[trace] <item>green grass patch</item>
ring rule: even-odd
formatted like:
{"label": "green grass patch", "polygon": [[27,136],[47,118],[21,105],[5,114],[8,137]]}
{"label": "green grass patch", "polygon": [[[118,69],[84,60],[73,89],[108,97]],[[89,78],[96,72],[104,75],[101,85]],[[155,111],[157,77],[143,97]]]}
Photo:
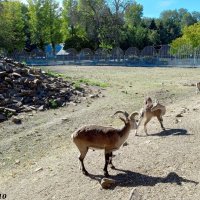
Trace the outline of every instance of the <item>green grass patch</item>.
{"label": "green grass patch", "polygon": [[81,86],[80,82],[74,82],[73,85],[74,86],[76,90],[82,90],[83,88]]}
{"label": "green grass patch", "polygon": [[52,71],[48,70],[46,73],[46,75],[51,77],[58,78],[70,78],[65,75],[66,74],[59,73]]}
{"label": "green grass patch", "polygon": [[84,78],[78,80],[79,83],[83,83],[87,85],[96,86],[98,86],[104,88],[108,87],[110,85],[108,83],[96,81],[91,79],[82,79]]}
{"label": "green grass patch", "polygon": [[51,99],[50,98],[49,103],[50,108],[54,109],[58,108],[58,104],[56,100],[55,99]]}
{"label": "green grass patch", "polygon": [[62,73],[58,73],[58,72],[47,69],[46,69],[43,67],[40,68],[45,71],[47,76],[53,77],[56,78],[63,78],[63,79],[72,81],[75,88],[81,90],[82,88],[81,89],[81,84],[83,84],[93,86],[97,86],[103,88],[109,87],[110,85],[109,83],[105,82],[92,79],[86,78],[80,78],[71,76],[67,76],[67,75]]}

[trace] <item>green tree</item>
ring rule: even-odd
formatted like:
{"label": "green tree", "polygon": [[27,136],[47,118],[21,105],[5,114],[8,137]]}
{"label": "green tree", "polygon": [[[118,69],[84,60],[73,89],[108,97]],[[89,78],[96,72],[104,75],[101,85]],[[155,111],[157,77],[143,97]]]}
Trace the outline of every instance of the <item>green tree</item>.
{"label": "green tree", "polygon": [[80,26],[80,19],[78,9],[78,4],[77,0],[63,0],[62,20],[62,32],[64,41],[69,38],[75,36],[81,35]]}
{"label": "green tree", "polygon": [[157,30],[150,30],[148,34],[149,44],[152,45],[156,45],[160,44],[160,36]]}
{"label": "green tree", "polygon": [[192,15],[194,19],[198,22],[200,21],[200,12],[196,11],[192,12]]}
{"label": "green tree", "polygon": [[150,24],[149,27],[150,30],[157,30],[157,26],[154,19],[152,19]]}
{"label": "green tree", "polygon": [[80,14],[81,24],[83,28],[84,29],[88,39],[90,39],[94,44],[94,49],[97,49],[100,43],[99,35],[102,22],[103,14],[107,8],[104,0],[79,0],[78,9]]}
{"label": "green tree", "polygon": [[176,53],[182,46],[187,45],[191,46],[193,49],[197,49],[195,48],[200,47],[200,22],[196,23],[195,24],[184,28],[182,37],[180,37],[174,40],[171,45],[173,53]]}
{"label": "green tree", "polygon": [[125,23],[127,27],[131,28],[135,26],[139,26],[141,24],[143,13],[143,7],[140,3],[139,5],[135,0],[134,3],[130,4],[132,3],[128,4],[128,5],[125,10],[125,14],[124,19],[125,17]]}
{"label": "green tree", "polygon": [[53,0],[47,0],[46,4],[47,10],[47,15],[48,29],[50,38],[50,42],[52,45],[53,50],[55,51],[55,45],[61,42],[62,42],[62,38],[61,25],[62,27],[61,20],[61,11],[59,7],[59,4]]}
{"label": "green tree", "polygon": [[51,43],[54,50],[56,44],[62,41],[61,32],[61,25],[60,10],[58,4],[53,0],[28,0],[29,8],[29,13],[28,11],[29,17],[29,26],[31,38],[31,43],[36,44],[39,48],[44,49],[45,44]]}
{"label": "green tree", "polygon": [[5,49],[9,52],[11,52],[15,50],[20,50],[24,48],[25,44],[24,24],[23,16],[22,11],[22,3],[21,3],[17,1],[7,1],[1,3],[0,22],[0,46]]}
{"label": "green tree", "polygon": [[182,8],[178,10],[179,17],[180,21],[181,28],[185,28],[183,27],[188,26],[192,25],[197,22],[197,19],[186,9],[185,9]]}
{"label": "green tree", "polygon": [[177,10],[165,10],[167,11],[163,11],[160,16],[160,20],[162,21],[163,25],[164,28],[166,32],[166,36],[168,36],[164,39],[166,39],[165,43],[167,44],[171,42],[172,40],[176,39],[176,38],[181,36],[181,31],[180,18],[178,13]]}

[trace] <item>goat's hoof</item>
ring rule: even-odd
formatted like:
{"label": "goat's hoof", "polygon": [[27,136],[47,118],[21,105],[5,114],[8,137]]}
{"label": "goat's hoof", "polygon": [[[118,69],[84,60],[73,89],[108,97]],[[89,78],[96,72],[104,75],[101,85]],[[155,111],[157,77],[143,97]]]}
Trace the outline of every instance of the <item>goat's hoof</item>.
{"label": "goat's hoof", "polygon": [[83,171],[82,171],[85,176],[86,174],[86,176],[90,174],[85,170]]}
{"label": "goat's hoof", "polygon": [[111,176],[109,175],[108,172],[104,172],[104,176],[107,177]]}
{"label": "goat's hoof", "polygon": [[111,165],[111,169],[116,169],[114,165]]}

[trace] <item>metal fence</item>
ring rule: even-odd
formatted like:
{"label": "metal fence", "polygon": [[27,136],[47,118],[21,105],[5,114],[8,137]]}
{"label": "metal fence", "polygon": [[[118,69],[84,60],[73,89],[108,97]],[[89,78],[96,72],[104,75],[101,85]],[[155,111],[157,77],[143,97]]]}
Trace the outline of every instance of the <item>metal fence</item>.
{"label": "metal fence", "polygon": [[200,46],[194,50],[188,45],[183,46],[174,53],[169,53],[174,51],[172,50],[169,45],[163,45],[158,47],[148,46],[141,50],[140,50],[135,47],[131,47],[124,51],[118,47],[111,50],[101,49],[97,49],[95,52],[88,48],[82,49],[79,53],[76,49],[72,48],[66,50],[62,50],[53,56],[49,57],[46,53],[38,49],[36,49],[31,52],[21,51],[22,52],[17,51],[7,56],[14,58],[19,61],[27,63],[29,65],[108,65],[131,66],[173,66],[200,67]]}

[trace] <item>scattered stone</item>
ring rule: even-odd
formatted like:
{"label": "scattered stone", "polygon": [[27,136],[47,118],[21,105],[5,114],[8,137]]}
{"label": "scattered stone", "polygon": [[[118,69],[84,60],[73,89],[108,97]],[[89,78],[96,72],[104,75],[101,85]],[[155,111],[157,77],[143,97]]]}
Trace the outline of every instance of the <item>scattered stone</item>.
{"label": "scattered stone", "polygon": [[177,114],[176,117],[182,117],[184,116],[180,113],[181,114]]}
{"label": "scattered stone", "polygon": [[92,98],[98,98],[99,96],[99,94],[93,94],[88,97]]}
{"label": "scattered stone", "polygon": [[128,94],[128,92],[124,90],[120,91],[125,94]]}
{"label": "scattered stone", "polygon": [[101,181],[101,187],[104,189],[108,189],[112,187],[116,182],[115,180],[107,178],[103,178]]}
{"label": "scattered stone", "polygon": [[37,109],[40,111],[44,111],[45,109],[44,110],[44,105],[41,106]]}
{"label": "scattered stone", "polygon": [[20,160],[15,160],[15,164],[20,164]]}
{"label": "scattered stone", "polygon": [[38,172],[43,170],[43,167],[40,167],[36,169],[35,168],[34,172]]}
{"label": "scattered stone", "polygon": [[4,108],[5,113],[7,111],[8,112],[12,112],[10,113],[16,114],[16,110],[14,109],[8,108]]}
{"label": "scattered stone", "polygon": [[176,118],[175,121],[176,124],[180,122],[181,122],[181,120]]}
{"label": "scattered stone", "polygon": [[66,122],[70,121],[69,118],[62,118],[62,120],[61,118],[62,122]]}
{"label": "scattered stone", "polygon": [[[6,120],[14,115],[16,115],[21,112],[31,112],[35,110],[43,111],[48,109],[61,107],[67,105],[71,104],[75,106],[82,101],[82,97],[88,96],[89,93],[94,93],[94,90],[87,86],[83,86],[81,90],[76,89],[72,82],[66,81],[61,78],[51,77],[46,73],[40,69],[29,67],[21,63],[13,61],[12,59],[4,58],[0,57],[0,117],[0,121]],[[98,98],[101,92],[99,89],[98,92],[99,93],[90,95],[90,98]]]}
{"label": "scattered stone", "polygon": [[3,121],[7,119],[5,115],[4,114],[0,114],[0,121]]}
{"label": "scattered stone", "polygon": [[17,117],[13,117],[12,119],[12,123],[13,122],[16,124],[21,124],[22,122],[21,118]]}
{"label": "scattered stone", "polygon": [[126,146],[128,146],[128,142],[125,142],[123,145],[123,147]]}
{"label": "scattered stone", "polygon": [[15,78],[20,78],[22,76],[18,73],[14,72],[13,74],[12,72],[12,76]]}

